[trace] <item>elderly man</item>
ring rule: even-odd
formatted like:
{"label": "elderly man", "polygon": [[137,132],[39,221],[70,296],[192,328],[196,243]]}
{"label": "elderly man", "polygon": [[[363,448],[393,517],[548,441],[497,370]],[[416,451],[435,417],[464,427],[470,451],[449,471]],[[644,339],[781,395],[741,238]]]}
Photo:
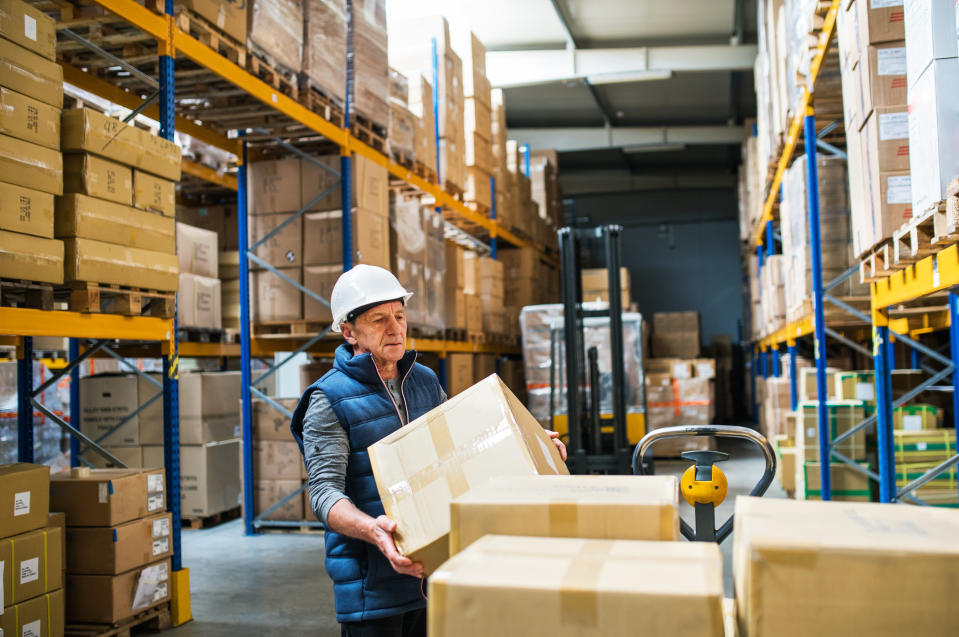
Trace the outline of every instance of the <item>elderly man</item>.
{"label": "elderly man", "polygon": [[[423,567],[400,554],[391,535],[397,525],[385,515],[377,490],[366,448],[442,403],[447,398],[434,372],[415,361],[417,352],[406,350],[405,304],[411,295],[387,269],[360,264],[339,277],[330,296],[334,331],[341,331],[346,342],[336,349],[333,369],[304,391],[290,425],[303,453],[309,476],[310,502],[315,513],[326,525],[326,568],[334,583],[334,602],[342,636],[418,636],[426,634],[425,597],[422,590]],[[566,450],[556,441],[564,458]]]}

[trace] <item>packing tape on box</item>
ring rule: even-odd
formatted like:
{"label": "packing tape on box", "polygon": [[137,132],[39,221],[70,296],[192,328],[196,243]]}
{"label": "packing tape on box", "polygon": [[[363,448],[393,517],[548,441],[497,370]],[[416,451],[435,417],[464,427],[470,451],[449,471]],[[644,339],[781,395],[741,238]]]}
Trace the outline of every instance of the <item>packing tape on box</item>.
{"label": "packing tape on box", "polygon": [[[449,424],[444,416],[439,415],[429,421],[428,425],[435,451],[441,462],[447,458],[452,458],[457,452],[452,440]],[[452,497],[456,498],[469,490],[469,483],[460,463],[444,462],[446,480]]]}
{"label": "packing tape on box", "polygon": [[598,625],[598,592],[597,588],[601,562],[607,558],[614,544],[614,540],[589,540],[574,557],[562,578],[559,592],[561,623],[575,626],[593,628]]}

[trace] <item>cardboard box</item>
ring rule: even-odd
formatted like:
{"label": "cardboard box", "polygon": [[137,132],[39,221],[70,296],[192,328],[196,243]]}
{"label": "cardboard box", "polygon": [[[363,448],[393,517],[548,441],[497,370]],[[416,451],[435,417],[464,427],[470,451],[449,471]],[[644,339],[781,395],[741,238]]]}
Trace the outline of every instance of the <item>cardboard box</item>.
{"label": "cardboard box", "polygon": [[242,488],[241,479],[242,469],[240,459],[240,441],[235,439],[196,445],[181,445],[181,511],[184,516],[204,517],[232,509],[239,506]]}
{"label": "cardboard box", "polygon": [[859,40],[864,45],[893,41],[903,41],[906,37],[904,23],[904,13],[903,0],[887,0],[883,1],[867,0],[863,2],[855,2],[854,7],[850,11],[856,14],[856,18],[858,22]]}
{"label": "cardboard box", "polygon": [[64,565],[62,552],[63,540],[63,530],[58,526],[52,526],[9,537],[0,541],[0,560],[9,570],[4,576],[4,596],[3,603],[8,606],[50,592],[63,586],[62,574]]}
{"label": "cardboard box", "polygon": [[[802,417],[797,423],[796,446],[806,461],[819,461],[818,426],[818,403],[814,401],[802,401],[797,408]],[[831,400],[826,402],[831,440],[846,432],[865,419],[865,402],[856,400]],[[866,439],[865,430],[861,430],[837,446],[836,450],[853,460],[861,460],[866,458]]]}
{"label": "cardboard box", "polygon": [[79,237],[170,254],[175,254],[175,223],[173,219],[120,204],[77,193],[69,193],[56,199],[55,235],[61,238]]}
{"label": "cardboard box", "polygon": [[[224,205],[193,207],[177,206],[176,211],[177,220],[191,226],[197,227],[217,233],[219,253],[230,252],[237,254],[236,263],[238,265],[238,223],[235,204]],[[231,278],[230,275],[223,273],[220,278]],[[236,274],[231,277],[238,276],[238,269]]]}
{"label": "cardboard box", "polygon": [[64,176],[63,171],[63,161],[61,153],[55,150],[8,136],[0,134],[0,172],[7,183],[13,183],[24,187],[58,195],[63,193]]}
{"label": "cardboard box", "polygon": [[[304,244],[304,263],[308,265],[342,265],[342,210],[323,212],[312,212],[304,215],[303,236],[309,238]],[[354,264],[364,263],[390,269],[389,217],[369,209],[354,208],[351,214]]]}
{"label": "cardboard box", "polygon": [[[254,514],[258,516],[285,497],[302,487],[302,480],[296,479],[294,480],[256,480],[254,488]],[[293,497],[264,519],[271,520],[305,520],[304,501],[303,497]]]}
{"label": "cardboard box", "polygon": [[773,635],[788,637],[819,635],[826,637],[862,630],[864,634],[950,635],[959,630],[959,617],[947,601],[959,593],[959,583],[949,577],[959,563],[959,545],[955,542],[959,529],[955,513],[931,507],[890,506],[885,504],[841,502],[803,502],[739,496],[736,500],[733,563],[740,626],[746,636]]}
{"label": "cardboard box", "polygon": [[[300,389],[301,393],[306,391],[306,389],[333,368],[333,358],[325,358],[323,359],[314,359],[310,362],[300,366]],[[287,408],[292,412],[298,402],[298,399],[281,399],[281,404],[285,401],[291,405]],[[289,419],[284,415],[283,417],[289,424]],[[275,412],[275,408],[270,410]]]}
{"label": "cardboard box", "polygon": [[956,435],[954,429],[940,429],[936,430],[903,431],[893,430],[894,443],[893,445],[895,464],[911,464],[932,461],[944,461],[956,453]]}
{"label": "cardboard box", "polygon": [[222,325],[221,300],[221,285],[219,279],[211,278],[190,274],[181,273],[179,276],[178,305],[177,311],[180,327],[211,329],[221,329]]}
{"label": "cardboard box", "polygon": [[934,61],[951,58],[955,66],[957,53],[957,28],[955,2],[948,0],[905,0],[904,5],[904,18],[908,82],[910,89]]}
{"label": "cardboard box", "polygon": [[303,3],[284,0],[253,0],[250,4],[247,34],[250,47],[263,52],[273,63],[295,73],[300,70],[302,62],[303,34]]}
{"label": "cardboard box", "polygon": [[793,447],[784,447],[780,449],[779,458],[779,465],[777,468],[777,472],[782,489],[788,493],[795,493],[797,486],[797,469],[799,461],[797,448]]}
{"label": "cardboard box", "polygon": [[250,213],[255,214],[263,214],[284,212],[289,213],[299,210],[301,202],[300,160],[295,158],[250,163],[249,174],[251,198]]}
{"label": "cardboard box", "polygon": [[181,157],[180,148],[176,143],[88,108],[64,110],[62,117],[62,137],[61,142],[63,151],[83,151],[93,153],[125,165],[174,181],[180,181]]}
{"label": "cardboard box", "polygon": [[450,509],[450,554],[454,555],[485,535],[506,535],[632,540],[679,540],[678,481],[674,476],[649,476],[640,478],[613,476],[514,476],[507,478],[495,477],[453,500]]}
{"label": "cardboard box", "polygon": [[[252,287],[255,294],[254,300],[253,317],[254,322],[300,320],[303,315],[303,295],[301,291],[268,270],[252,272]],[[302,280],[302,268],[283,268],[279,271],[299,284]]]}
{"label": "cardboard box", "polygon": [[72,574],[114,575],[128,571],[170,556],[172,552],[171,530],[171,513],[161,513],[110,527],[69,527],[66,532],[67,551],[66,556],[66,571]]}
{"label": "cardboard box", "polygon": [[0,230],[0,278],[21,279],[59,284],[64,282],[64,245],[62,241]]}
{"label": "cardboard box", "polygon": [[[329,265],[325,266],[304,266],[303,271],[303,283],[305,287],[328,301],[331,297],[333,287],[343,271],[342,265]],[[304,295],[304,318],[308,320],[332,322],[333,318],[329,305],[320,302],[308,295]]]}
{"label": "cardboard box", "polygon": [[861,123],[865,123],[866,119],[875,107],[900,106],[907,103],[906,54],[906,48],[903,41],[869,45],[859,63],[860,87],[860,96],[861,102],[859,112],[862,118]]}
{"label": "cardboard box", "polygon": [[642,541],[519,537],[488,535],[446,562],[429,580],[428,633],[432,637],[476,637],[493,634],[541,637],[569,634],[588,636],[633,634],[640,625],[645,637],[680,635],[720,637],[724,636],[722,562],[718,546],[713,543],[648,542]]}
{"label": "cardboard box", "polygon": [[[301,205],[309,210],[321,211],[342,209],[342,187],[340,176],[342,158],[338,155],[313,156],[310,160],[302,159],[300,166],[300,197]],[[354,188],[356,183],[354,179]]]}
{"label": "cardboard box", "polygon": [[[581,281],[583,301],[594,301],[609,302],[608,270],[605,268],[583,269]],[[620,272],[621,301],[624,309],[631,303],[630,290],[630,276],[627,268],[621,267]]]}
{"label": "cardboard box", "polygon": [[937,430],[942,419],[942,410],[932,405],[912,404],[893,408],[893,429],[899,429],[905,431]]}
{"label": "cardboard box", "polygon": [[216,233],[211,231],[177,222],[176,227],[177,254],[180,272],[194,274],[214,278],[218,278],[218,243]]}
{"label": "cardboard box", "polygon": [[341,108],[345,102],[347,55],[347,13],[345,0],[306,0],[303,4],[304,19],[303,28],[303,50],[302,71],[309,79],[311,86],[316,88]]}
{"label": "cardboard box", "polygon": [[55,21],[41,11],[26,3],[19,0],[0,0],[0,36],[9,40],[49,60],[55,60],[56,30]]}
{"label": "cardboard box", "polygon": [[71,154],[63,155],[64,190],[68,193],[82,193],[93,197],[131,206],[133,201],[133,192],[132,169],[118,163],[90,154]]}
{"label": "cardboard box", "polygon": [[55,62],[34,53],[0,36],[0,84],[22,94],[57,108],[63,108],[63,77],[62,68]]}
{"label": "cardboard box", "polygon": [[165,511],[165,500],[164,471],[160,469],[139,470],[121,469],[92,469],[88,477],[71,477],[68,473],[51,476],[51,508],[65,513],[68,526],[111,526]]}
{"label": "cardboard box", "polygon": [[959,173],[959,98],[955,89],[959,84],[959,61],[955,57],[933,61],[909,90],[909,126],[911,187],[912,195],[910,202],[916,214],[929,210],[947,197],[947,186]]}
{"label": "cardboard box", "polygon": [[4,87],[0,86],[0,133],[55,150],[59,150],[60,142],[60,109]]}
{"label": "cardboard box", "polygon": [[289,480],[301,478],[303,462],[297,443],[292,441],[264,440],[260,439],[254,442],[254,474],[258,480]]}
{"label": "cardboard box", "polygon": [[241,435],[240,426],[240,410],[241,388],[240,372],[197,372],[181,374],[179,380],[179,406],[180,440],[181,444],[201,444],[237,438]]}
{"label": "cardboard box", "polygon": [[207,20],[236,41],[239,45],[245,45],[247,38],[247,3],[223,2],[219,0],[177,0],[176,4],[186,7]]}
{"label": "cardboard box", "polygon": [[64,241],[64,280],[128,286],[163,291],[176,291],[178,283],[177,257],[174,255],[87,239],[69,238]]}
{"label": "cardboard box", "polygon": [[175,217],[175,182],[155,176],[140,170],[133,170],[133,205],[138,208],[161,214],[167,217]]}
{"label": "cardboard box", "polygon": [[449,502],[492,476],[550,474],[569,474],[555,446],[535,419],[496,376],[490,376],[370,447],[369,454],[381,499],[387,515],[398,524],[394,537],[401,552],[415,561],[422,562],[427,573],[432,572],[448,556]]}
{"label": "cardboard box", "polygon": [[67,579],[66,617],[68,622],[115,623],[167,601],[169,596],[170,559],[115,575],[90,575],[68,574]]}
{"label": "cardboard box", "polygon": [[[250,231],[249,246],[253,245],[283,223],[289,221],[277,232],[257,247],[254,252],[262,260],[275,267],[291,267],[303,265],[304,229],[302,218],[296,218],[291,220],[289,214],[262,214],[250,216],[248,220]],[[260,269],[257,263],[250,261],[250,267],[256,269]]]}
{"label": "cardboard box", "polygon": [[449,396],[457,395],[472,386],[474,382],[473,371],[473,354],[457,352],[447,354],[447,374],[446,391]]}
{"label": "cardboard box", "polygon": [[877,107],[869,117],[863,130],[863,135],[867,138],[866,142],[873,149],[877,161],[875,166],[878,171],[900,171],[909,170],[910,156],[909,133],[909,114],[906,106]]}
{"label": "cardboard box", "polygon": [[6,608],[4,614],[0,616],[0,630],[2,634],[45,637],[64,637],[64,592],[62,588],[52,592]]}
{"label": "cardboard box", "polygon": [[[105,450],[123,464],[118,464],[104,457],[92,449],[85,450],[82,455],[85,460],[91,463],[94,468],[127,468],[134,469],[145,468],[143,460],[143,447],[139,446],[130,446],[100,445]],[[162,462],[156,466],[163,467]]]}
{"label": "cardboard box", "polygon": [[[294,442],[290,428],[290,419],[263,400],[255,399],[253,403],[253,437],[255,441],[262,440],[269,440],[289,442]],[[298,399],[273,399],[292,412],[298,403]]]}
{"label": "cardboard box", "polygon": [[[869,502],[871,498],[871,486],[870,479],[863,473],[847,465],[834,461],[830,465],[831,497],[834,501],[858,501]],[[821,463],[812,461],[803,461],[797,446],[797,462],[803,463],[797,466],[802,475],[797,475],[797,498],[801,500],[822,500],[821,484],[822,472]],[[859,463],[864,468],[868,468],[867,463]]]}
{"label": "cardboard box", "polygon": [[462,294],[465,300],[466,326],[467,331],[472,332],[481,332],[483,329],[483,305],[480,297],[476,294]]}
{"label": "cardboard box", "polygon": [[[86,376],[80,380],[81,403],[81,430],[100,444],[132,446],[163,442],[163,402],[160,394],[162,390],[148,380],[136,374],[111,374]],[[118,429],[109,434],[122,420],[152,399],[152,403],[133,416]],[[158,381],[163,379],[160,374],[154,373],[149,375]]]}
{"label": "cardboard box", "polygon": [[0,230],[7,230],[52,239],[54,235],[54,195],[17,185],[0,182]]}

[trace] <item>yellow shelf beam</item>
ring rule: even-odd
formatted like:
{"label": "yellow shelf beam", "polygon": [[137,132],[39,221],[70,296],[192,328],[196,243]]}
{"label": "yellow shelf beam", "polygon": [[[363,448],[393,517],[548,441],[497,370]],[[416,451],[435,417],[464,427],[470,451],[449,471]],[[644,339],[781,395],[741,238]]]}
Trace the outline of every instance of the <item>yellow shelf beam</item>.
{"label": "yellow shelf beam", "polygon": [[[774,209],[784,173],[791,163],[792,157],[804,128],[804,121],[815,94],[806,87],[802,87],[799,101],[793,118],[790,124],[782,152],[779,158],[761,216],[753,233],[755,246],[760,246],[764,244],[766,222],[774,220]],[[831,43],[841,0],[833,0],[826,14],[813,59],[811,63],[809,84],[814,87]]]}
{"label": "yellow shelf beam", "polygon": [[226,174],[221,174],[214,170],[204,165],[189,160],[183,159],[181,162],[181,167],[183,172],[208,182],[236,192],[238,189],[238,182],[236,175]]}
{"label": "yellow shelf beam", "polygon": [[0,307],[0,333],[11,336],[44,336],[107,339],[168,341],[173,333],[173,320],[153,317],[131,317],[113,314],[54,311],[20,308]]}
{"label": "yellow shelf beam", "polygon": [[813,318],[809,316],[794,322],[790,323],[771,334],[761,339],[758,346],[762,350],[777,348],[780,344],[793,342],[797,339],[813,333]]}
{"label": "yellow shelf beam", "polygon": [[[500,344],[486,344],[438,339],[409,338],[406,347],[420,351],[443,354],[452,353],[483,353],[520,355],[521,351],[519,347]],[[180,341],[179,346],[179,354],[181,358],[202,357],[240,357],[240,345],[235,343],[201,343]],[[293,351],[302,344],[302,340],[282,338],[276,339],[253,338],[251,344],[251,356],[256,357],[271,356],[276,352]],[[330,339],[321,341],[308,350],[314,354],[332,354],[342,341],[338,339]],[[163,352],[166,353],[167,344],[163,343]]]}
{"label": "yellow shelf beam", "polygon": [[935,254],[931,255],[912,265],[872,284],[871,289],[871,302],[874,315],[878,311],[891,306],[907,303],[936,292],[944,292],[959,284],[959,244],[954,244]]}

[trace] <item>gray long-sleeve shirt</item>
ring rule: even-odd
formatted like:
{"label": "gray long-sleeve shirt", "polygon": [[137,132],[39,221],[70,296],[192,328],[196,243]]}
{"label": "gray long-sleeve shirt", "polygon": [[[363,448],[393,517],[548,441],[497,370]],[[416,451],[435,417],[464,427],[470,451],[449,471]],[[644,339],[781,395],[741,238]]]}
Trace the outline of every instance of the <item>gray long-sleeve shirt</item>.
{"label": "gray long-sleeve shirt", "polygon": [[[345,493],[346,468],[350,449],[348,436],[345,429],[339,422],[326,396],[320,389],[312,393],[303,423],[304,452],[308,474],[310,501],[315,515],[328,527],[328,512],[337,501],[348,497]],[[402,425],[408,424],[405,403],[400,389],[402,380],[398,377],[385,382],[398,408]],[[447,400],[444,392],[442,400]]]}

